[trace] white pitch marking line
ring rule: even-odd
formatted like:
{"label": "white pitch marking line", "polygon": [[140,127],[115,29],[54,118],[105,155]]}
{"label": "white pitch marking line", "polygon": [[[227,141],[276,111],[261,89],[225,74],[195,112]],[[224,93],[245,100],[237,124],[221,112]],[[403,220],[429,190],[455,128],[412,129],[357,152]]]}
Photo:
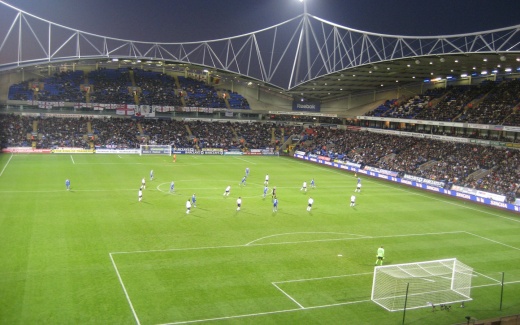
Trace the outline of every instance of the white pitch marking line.
{"label": "white pitch marking line", "polygon": [[466,232],[467,234],[472,235],[479,238],[489,241],[490,241],[497,244],[508,247],[509,248],[516,250],[520,250],[520,248],[516,247],[506,244],[502,243],[498,241],[481,236],[468,232]]}
{"label": "white pitch marking line", "polygon": [[252,162],[242,158],[236,157],[235,156],[236,159],[244,161],[251,164],[256,165],[257,163]]}
{"label": "white pitch marking line", "polygon": [[[295,309],[290,309],[275,311],[246,314],[231,316],[227,316],[214,318],[194,320],[182,321],[159,324],[156,325],[170,325],[185,324],[205,322],[233,319],[250,317],[268,315],[272,314],[276,314],[299,311],[303,310],[299,308]],[[355,304],[369,302],[372,300],[368,299],[364,300],[348,302],[333,304],[316,306],[306,307],[305,310],[314,309],[318,309],[339,306]]]}
{"label": "white pitch marking line", "polygon": [[[0,191],[0,193],[48,193],[63,192],[63,190],[40,190],[24,191],[2,190],[4,191]],[[114,192],[114,190],[112,189],[108,189],[104,190],[100,189],[93,189],[91,190],[85,189],[81,190],[74,190],[74,192]],[[119,189],[116,191],[133,191],[136,189]],[[155,191],[152,188],[151,191]]]}
{"label": "white pitch marking line", "polygon": [[0,176],[2,176],[4,171],[7,167],[7,166],[13,157],[13,155],[12,153],[4,167],[0,173]]}
{"label": "white pitch marking line", "polygon": [[140,322],[135,310],[131,301],[128,293],[122,279],[115,262],[111,253],[109,253],[109,255],[117,275],[119,281],[121,285],[125,295],[135,319],[137,324],[140,325]]}
{"label": "white pitch marking line", "polygon": [[464,231],[455,231],[451,232],[447,232],[429,233],[418,234],[396,235],[379,236],[356,238],[345,238],[325,239],[302,241],[285,242],[275,243],[269,243],[249,245],[234,245],[214,246],[183,248],[173,248],[167,249],[149,250],[131,251],[115,252],[111,252],[111,254],[130,254],[137,253],[160,252],[180,251],[201,250],[228,248],[251,247],[290,244],[310,243],[317,242],[328,242],[346,240],[374,239],[383,238],[404,237],[419,236],[442,235],[448,234],[467,233]]}
{"label": "white pitch marking line", "polygon": [[75,164],[75,162],[71,154],[70,157],[71,159],[73,164]]}
{"label": "white pitch marking line", "polygon": [[[497,282],[499,283],[486,284],[482,285],[472,286],[471,289],[476,288],[480,288],[494,286],[500,286],[501,284],[501,282]],[[515,284],[520,283],[520,280],[516,281],[512,281],[504,282],[504,285],[509,284]]]}
{"label": "white pitch marking line", "polygon": [[289,283],[298,282],[313,281],[330,279],[335,278],[348,277],[352,276],[369,275],[373,275],[373,272],[365,272],[367,273],[347,274],[343,275],[331,276],[317,278],[313,278],[297,279],[291,280],[279,281],[271,282],[274,284],[278,284]]}
{"label": "white pitch marking line", "polygon": [[478,276],[479,276],[479,275],[488,279],[494,281],[498,283],[500,283],[500,281],[484,274],[480,273],[476,271],[473,271],[475,274],[472,275],[476,277]]}
{"label": "white pitch marking line", "polygon": [[273,282],[271,284],[274,286],[281,292],[302,309],[305,309],[305,307],[303,306],[297,301],[283,290],[279,287]]}
{"label": "white pitch marking line", "polygon": [[[158,324],[159,325],[187,324],[204,322],[221,320],[242,318],[290,312],[313,309],[324,308],[368,302],[372,301],[368,299],[364,300],[317,306],[303,307],[296,309],[291,309],[265,312],[221,317],[204,319],[193,320],[173,322]],[[184,248],[179,248],[160,250],[137,251],[123,252],[113,252],[109,254],[121,284],[136,318],[138,325],[140,325],[123,283],[113,259],[112,255],[119,254],[144,253],[153,252],[183,251],[226,248],[249,247],[280,244],[281,243],[273,243],[271,244],[259,244],[246,246],[244,245],[236,245]],[[368,237],[366,238],[386,238],[393,237],[414,236],[461,233],[472,234],[465,231],[454,231],[452,232],[429,233],[421,234],[398,235],[390,236]],[[271,284],[288,282],[307,281],[304,279],[299,280],[293,280],[274,282]],[[475,286],[471,288],[477,288],[498,285],[498,282],[494,284],[490,284]],[[520,281],[512,281],[506,282],[503,284],[511,284],[520,283]],[[372,274],[372,272],[368,273],[353,274],[355,275]],[[364,238],[355,238],[358,239],[366,239]],[[331,276],[334,277],[342,277],[340,276]],[[317,240],[321,242],[325,240]],[[301,306],[300,304],[293,300],[296,303]],[[277,287],[282,292],[284,291]],[[320,278],[316,278],[318,281]]]}
{"label": "white pitch marking line", "polygon": [[361,235],[345,233],[331,232],[297,232],[293,233],[288,233],[276,234],[262,237],[254,240],[244,245],[246,246],[250,245],[258,241],[269,238],[280,236],[290,235],[297,234],[330,234],[349,235],[356,236],[364,238],[370,238],[370,236]]}

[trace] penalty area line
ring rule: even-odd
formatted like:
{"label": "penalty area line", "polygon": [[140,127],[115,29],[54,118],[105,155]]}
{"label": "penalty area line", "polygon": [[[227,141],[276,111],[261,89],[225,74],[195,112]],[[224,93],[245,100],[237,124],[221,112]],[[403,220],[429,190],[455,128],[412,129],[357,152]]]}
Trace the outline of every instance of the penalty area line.
{"label": "penalty area line", "polygon": [[192,320],[172,322],[167,323],[157,324],[158,325],[168,325],[187,324],[207,322],[213,321],[234,319],[245,318],[259,316],[277,314],[300,311],[305,310],[317,309],[348,305],[370,302],[372,300],[368,299],[366,300],[352,301],[348,302],[332,304],[315,306],[300,308],[289,309],[274,311],[262,312],[256,313],[227,316],[212,318]]}
{"label": "penalty area line", "polygon": [[141,324],[131,301],[128,293],[122,279],[116,264],[113,258],[112,253],[108,253],[119,281],[131,310],[137,324],[139,325]]}

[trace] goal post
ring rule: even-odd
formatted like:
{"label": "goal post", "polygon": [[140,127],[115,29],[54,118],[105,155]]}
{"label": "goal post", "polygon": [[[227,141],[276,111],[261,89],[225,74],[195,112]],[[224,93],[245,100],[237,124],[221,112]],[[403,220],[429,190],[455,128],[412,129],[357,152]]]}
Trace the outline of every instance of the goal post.
{"label": "goal post", "polygon": [[[371,300],[382,307],[390,311],[400,311],[404,309],[413,309],[472,300],[470,295],[473,272],[472,268],[462,263],[455,258],[403,264],[380,266],[375,267],[372,287]],[[405,292],[408,285],[408,294]]]}
{"label": "goal post", "polygon": [[157,155],[155,154],[166,155],[172,156],[172,146],[170,145],[140,145],[139,154],[139,155],[152,154]]}

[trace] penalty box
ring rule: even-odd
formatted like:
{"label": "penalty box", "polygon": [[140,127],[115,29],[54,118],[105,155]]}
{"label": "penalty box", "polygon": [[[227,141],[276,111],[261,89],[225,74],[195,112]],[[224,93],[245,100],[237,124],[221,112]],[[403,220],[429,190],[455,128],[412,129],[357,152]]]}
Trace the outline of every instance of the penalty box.
{"label": "penalty box", "polygon": [[295,310],[370,301],[370,291],[372,283],[372,271],[361,274],[345,274],[347,270],[352,269],[352,259],[337,256],[338,240],[304,243],[236,246],[229,246],[110,254],[131,308],[140,324],[159,324],[211,319],[242,317]]}
{"label": "penalty box", "polygon": [[[372,285],[373,271],[367,272],[367,264],[363,264],[363,259],[368,259],[372,268],[372,250],[364,257],[366,247],[375,248],[382,238],[370,237],[354,237],[279,243],[210,247],[115,253],[110,254],[129,304],[139,324],[179,323],[215,319],[235,318],[365,302],[369,302]],[[463,232],[409,235],[409,239],[423,242],[446,237],[463,237],[463,245],[467,245],[468,237],[481,242],[484,238]],[[338,247],[347,247],[353,254],[338,257]],[[404,236],[385,237],[385,242],[396,241],[396,246]]]}

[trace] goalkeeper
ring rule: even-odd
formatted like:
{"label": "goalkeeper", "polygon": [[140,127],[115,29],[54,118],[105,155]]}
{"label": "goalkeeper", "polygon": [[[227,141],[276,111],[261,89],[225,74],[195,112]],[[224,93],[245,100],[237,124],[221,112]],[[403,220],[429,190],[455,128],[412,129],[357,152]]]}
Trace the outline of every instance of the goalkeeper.
{"label": "goalkeeper", "polygon": [[379,261],[381,266],[383,265],[383,263],[384,255],[385,251],[382,245],[377,251],[377,259],[375,263],[376,267],[378,264]]}

